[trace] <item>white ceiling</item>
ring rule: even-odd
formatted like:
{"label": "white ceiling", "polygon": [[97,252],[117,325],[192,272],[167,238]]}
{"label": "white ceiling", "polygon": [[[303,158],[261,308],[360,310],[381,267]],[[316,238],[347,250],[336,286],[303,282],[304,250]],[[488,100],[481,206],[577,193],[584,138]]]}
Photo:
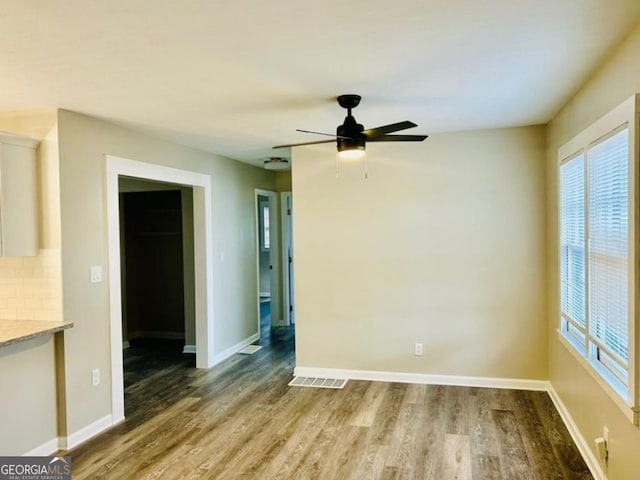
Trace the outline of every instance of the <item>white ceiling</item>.
{"label": "white ceiling", "polygon": [[640,0],[349,0],[188,0],[0,0],[0,110],[64,108],[104,118],[188,145],[255,164],[274,154],[288,156],[290,152],[270,150],[275,144],[316,140],[315,136],[295,132],[295,127],[332,133],[346,113],[335,104],[336,94],[359,93],[364,99],[353,115],[368,128],[403,120],[412,120],[420,126],[405,133],[425,133],[546,123],[613,48],[640,22]]}

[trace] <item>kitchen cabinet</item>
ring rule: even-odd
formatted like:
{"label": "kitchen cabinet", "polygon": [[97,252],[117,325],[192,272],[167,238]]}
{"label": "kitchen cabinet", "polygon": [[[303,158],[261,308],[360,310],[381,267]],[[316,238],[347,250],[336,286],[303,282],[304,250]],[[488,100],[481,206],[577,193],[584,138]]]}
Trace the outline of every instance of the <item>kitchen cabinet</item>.
{"label": "kitchen cabinet", "polygon": [[0,256],[12,257],[27,256],[34,256],[38,254],[38,216],[37,173],[37,140],[0,132]]}

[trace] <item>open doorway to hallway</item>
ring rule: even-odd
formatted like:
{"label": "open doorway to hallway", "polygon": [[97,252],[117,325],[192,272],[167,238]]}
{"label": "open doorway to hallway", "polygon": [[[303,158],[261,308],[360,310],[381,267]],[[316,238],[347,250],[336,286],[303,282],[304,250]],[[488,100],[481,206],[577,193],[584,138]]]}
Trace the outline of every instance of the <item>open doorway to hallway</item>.
{"label": "open doorway to hallway", "polygon": [[255,221],[256,233],[255,238],[257,266],[257,294],[259,333],[265,332],[265,328],[292,325],[295,321],[294,290],[293,286],[294,274],[293,232],[292,227],[292,192],[278,192],[256,189],[255,194]]}
{"label": "open doorway to hallway", "polygon": [[274,273],[272,261],[272,252],[275,247],[271,233],[272,229],[271,200],[270,196],[268,192],[258,193],[256,199],[257,236],[258,282],[259,320],[260,331],[261,335],[269,331],[272,321],[272,290],[275,295],[275,289],[272,288],[274,281]]}
{"label": "open doorway to hallway", "polygon": [[255,193],[255,224],[257,287],[256,296],[258,319],[258,331],[261,337],[269,333],[270,326],[279,326],[285,324],[282,313],[281,256],[280,248],[281,244],[281,235],[279,231],[280,223],[278,208],[278,197],[276,192],[257,189]]}

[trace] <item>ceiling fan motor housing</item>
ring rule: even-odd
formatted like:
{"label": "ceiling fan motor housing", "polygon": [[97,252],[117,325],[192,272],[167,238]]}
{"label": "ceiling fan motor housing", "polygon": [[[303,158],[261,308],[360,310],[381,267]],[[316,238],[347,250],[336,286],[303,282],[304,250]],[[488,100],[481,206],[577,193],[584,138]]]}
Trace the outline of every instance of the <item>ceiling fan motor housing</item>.
{"label": "ceiling fan motor housing", "polygon": [[362,133],[364,129],[363,125],[356,122],[355,118],[352,115],[348,115],[345,119],[343,124],[337,127],[337,149],[339,153],[346,150],[365,150],[366,138]]}

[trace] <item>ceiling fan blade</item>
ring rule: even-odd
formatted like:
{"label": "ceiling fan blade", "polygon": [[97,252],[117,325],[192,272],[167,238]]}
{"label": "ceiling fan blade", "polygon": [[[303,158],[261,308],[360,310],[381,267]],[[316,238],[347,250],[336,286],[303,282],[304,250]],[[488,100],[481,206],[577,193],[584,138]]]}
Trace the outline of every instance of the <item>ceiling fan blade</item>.
{"label": "ceiling fan blade", "polygon": [[362,133],[367,139],[371,139],[377,137],[390,133],[415,127],[418,125],[410,121],[403,121],[405,122],[400,122],[370,129],[362,131]]}
{"label": "ceiling fan blade", "polygon": [[347,139],[351,139],[351,137],[340,136],[333,134],[326,133],[313,131],[304,130],[300,129],[296,129],[297,132],[313,134],[320,135],[329,136],[335,138]]}
{"label": "ceiling fan blade", "polygon": [[425,140],[429,135],[385,135],[380,137],[368,138],[367,141],[370,142],[388,142],[411,141],[416,142]]}
{"label": "ceiling fan blade", "polygon": [[272,149],[275,149],[289,147],[300,146],[318,144],[331,143],[335,143],[335,139],[331,139],[333,140],[328,140],[316,141],[300,143],[292,144],[280,145],[272,147]]}

